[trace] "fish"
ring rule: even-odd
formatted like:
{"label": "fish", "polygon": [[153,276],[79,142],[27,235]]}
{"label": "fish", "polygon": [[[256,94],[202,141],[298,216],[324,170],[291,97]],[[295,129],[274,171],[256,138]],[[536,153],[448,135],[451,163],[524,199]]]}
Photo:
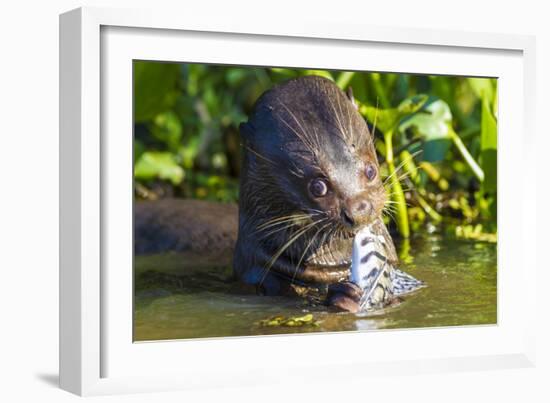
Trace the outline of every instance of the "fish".
{"label": "fish", "polygon": [[411,293],[426,286],[424,282],[417,279],[394,266],[388,259],[388,247],[386,239],[382,235],[377,235],[367,226],[356,234],[353,241],[352,256],[352,261],[349,281],[362,288],[362,295],[359,302],[360,312],[366,312],[381,309],[390,304],[398,297]]}

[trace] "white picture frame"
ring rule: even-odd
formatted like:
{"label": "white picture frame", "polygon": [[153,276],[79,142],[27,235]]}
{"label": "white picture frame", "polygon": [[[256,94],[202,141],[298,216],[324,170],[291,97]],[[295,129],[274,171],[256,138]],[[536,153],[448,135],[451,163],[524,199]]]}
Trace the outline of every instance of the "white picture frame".
{"label": "white picture frame", "polygon": [[[125,393],[233,385],[250,385],[310,377],[361,376],[384,373],[390,374],[523,367],[535,365],[535,323],[529,312],[534,312],[536,296],[532,291],[519,302],[514,300],[513,282],[524,284],[536,275],[536,242],[529,242],[526,234],[535,234],[536,209],[525,201],[528,194],[533,201],[534,176],[523,177],[506,163],[513,151],[526,162],[534,144],[535,39],[529,36],[350,25],[327,21],[303,21],[299,24],[233,19],[199,18],[193,15],[176,15],[161,11],[81,8],[60,16],[60,386],[79,395]],[[127,62],[139,58],[153,60],[196,61],[215,63],[302,65],[307,59],[313,67],[343,67],[384,71],[426,72],[428,62],[432,73],[499,76],[499,84],[499,304],[498,325],[454,328],[230,338],[144,343],[133,343],[131,336],[131,256],[131,178],[131,131],[131,74]],[[530,191],[513,191],[506,182],[515,180]],[[391,349],[368,349],[370,344],[398,346]],[[335,369],[339,371],[303,371],[310,367]],[[361,54],[376,54],[376,61],[365,61]],[[521,113],[511,113],[513,106],[522,101]],[[400,71],[396,70],[403,55],[409,56]],[[340,56],[327,61],[326,49]],[[111,159],[114,154],[123,162],[115,166]],[[178,49],[179,55],[169,53],[169,47]],[[507,140],[516,135],[515,146]],[[321,347],[327,354],[315,354]],[[115,130],[126,135],[110,135]],[[415,345],[415,349],[397,347]],[[114,249],[111,239],[118,240]]]}

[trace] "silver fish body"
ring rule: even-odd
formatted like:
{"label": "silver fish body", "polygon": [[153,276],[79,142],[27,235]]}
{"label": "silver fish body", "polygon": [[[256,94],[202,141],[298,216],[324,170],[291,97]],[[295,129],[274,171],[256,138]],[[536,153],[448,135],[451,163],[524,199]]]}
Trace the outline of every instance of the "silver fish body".
{"label": "silver fish body", "polygon": [[363,291],[360,306],[361,311],[369,311],[382,308],[390,303],[395,297],[409,293],[423,287],[424,283],[404,272],[394,267],[388,258],[388,246],[383,236],[374,234],[368,226],[357,233],[354,239],[352,254],[352,263],[350,275],[350,281],[358,285]]}

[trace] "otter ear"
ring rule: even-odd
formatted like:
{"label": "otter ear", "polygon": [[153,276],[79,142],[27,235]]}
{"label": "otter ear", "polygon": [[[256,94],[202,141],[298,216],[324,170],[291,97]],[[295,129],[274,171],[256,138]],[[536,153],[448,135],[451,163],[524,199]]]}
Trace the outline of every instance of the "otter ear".
{"label": "otter ear", "polygon": [[358,110],[358,106],[354,98],[353,91],[351,86],[349,86],[346,91],[346,94],[348,98],[356,110]]}
{"label": "otter ear", "polygon": [[241,136],[242,140],[243,139],[249,140],[253,135],[254,131],[252,125],[248,122],[244,122],[239,125],[239,129]]}

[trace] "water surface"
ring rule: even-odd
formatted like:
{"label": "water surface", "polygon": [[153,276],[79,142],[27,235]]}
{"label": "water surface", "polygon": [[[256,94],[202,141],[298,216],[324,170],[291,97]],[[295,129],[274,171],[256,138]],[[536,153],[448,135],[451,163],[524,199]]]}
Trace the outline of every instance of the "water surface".
{"label": "water surface", "polygon": [[[426,234],[414,236],[410,243],[410,258],[403,262],[400,268],[426,283],[427,287],[405,297],[401,304],[375,313],[366,314],[332,313],[322,306],[315,306],[300,298],[258,296],[246,293],[232,280],[229,257],[218,256],[207,259],[203,256],[172,254],[135,257],[135,298],[134,337],[136,341],[291,333],[339,331],[491,324],[495,324],[497,319],[497,287],[496,244],[459,240],[439,234]],[[289,317],[302,316],[310,312],[319,326],[286,327],[282,326],[268,327],[260,325],[259,321],[278,315]],[[402,253],[408,245],[396,245]]]}

